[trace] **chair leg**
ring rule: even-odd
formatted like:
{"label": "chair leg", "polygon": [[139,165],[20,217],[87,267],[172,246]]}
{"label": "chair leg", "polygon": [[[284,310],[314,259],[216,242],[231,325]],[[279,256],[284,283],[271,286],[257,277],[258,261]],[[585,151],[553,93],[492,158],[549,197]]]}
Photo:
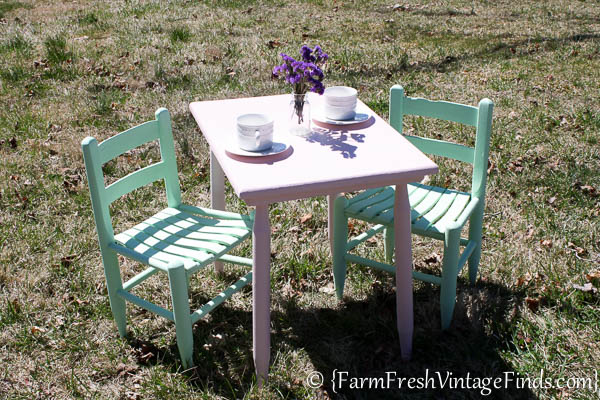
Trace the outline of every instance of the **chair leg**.
{"label": "chair leg", "polygon": [[391,264],[394,253],[394,233],[393,226],[387,226],[384,231],[384,245],[385,259],[388,264]]}
{"label": "chair leg", "polygon": [[111,310],[121,338],[126,336],[126,303],[124,299],[117,294],[117,290],[122,289],[122,282],[121,278],[118,258],[116,253],[108,249],[102,249],[102,256],[105,275]]}
{"label": "chair leg", "polygon": [[461,229],[447,230],[445,236],[441,286],[440,303],[442,330],[448,329],[450,325],[452,318],[456,300],[457,271],[459,256],[460,235]]}
{"label": "chair leg", "polygon": [[333,219],[333,249],[332,253],[334,282],[337,297],[340,301],[343,297],[344,286],[346,275],[346,263],[345,258],[348,236],[348,220],[344,211],[347,201],[344,195],[336,198],[334,202]]}
{"label": "chair leg", "polygon": [[469,279],[471,284],[476,283],[479,262],[481,253],[482,232],[483,214],[483,207],[476,209],[470,219],[469,228],[469,240],[477,242],[477,245],[468,259]]}
{"label": "chair leg", "polygon": [[183,367],[186,369],[193,366],[193,335],[190,311],[188,289],[188,281],[186,272],[183,264],[180,260],[169,265],[168,274],[170,286],[174,318],[175,322],[177,343]]}
{"label": "chair leg", "polygon": [[334,222],[334,206],[335,200],[341,195],[338,193],[334,194],[327,195],[328,207],[328,237],[330,244],[330,249],[332,255],[333,253],[333,238],[334,234],[333,230]]}

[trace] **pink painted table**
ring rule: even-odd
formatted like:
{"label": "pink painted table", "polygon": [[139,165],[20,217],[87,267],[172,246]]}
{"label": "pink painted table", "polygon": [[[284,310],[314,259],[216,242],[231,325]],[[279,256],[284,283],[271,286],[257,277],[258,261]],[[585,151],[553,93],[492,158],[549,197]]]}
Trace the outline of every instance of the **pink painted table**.
{"label": "pink painted table", "polygon": [[[402,357],[408,359],[412,350],[413,320],[411,236],[410,238],[410,209],[406,184],[421,180],[424,176],[438,171],[437,165],[412,145],[400,134],[359,100],[357,111],[367,113],[371,117],[361,124],[344,127],[313,123],[313,132],[307,137],[293,136],[287,133],[290,95],[196,102],[190,104],[190,110],[209,144],[211,152],[211,200],[213,208],[224,209],[224,175],[226,175],[236,194],[249,205],[256,208],[253,235],[253,352],[256,371],[259,383],[267,379],[270,359],[270,233],[268,206],[272,203],[316,196],[328,195],[329,205],[329,229],[331,241],[333,200],[340,193],[396,184],[395,211],[395,255],[397,298],[397,321]],[[275,141],[278,136],[291,146],[281,154],[262,157],[246,157],[233,155],[225,150],[236,130],[235,119],[239,114],[257,112],[269,114],[275,121]],[[314,115],[321,109],[322,97],[314,95],[310,99]],[[223,266],[216,264],[217,270]]]}

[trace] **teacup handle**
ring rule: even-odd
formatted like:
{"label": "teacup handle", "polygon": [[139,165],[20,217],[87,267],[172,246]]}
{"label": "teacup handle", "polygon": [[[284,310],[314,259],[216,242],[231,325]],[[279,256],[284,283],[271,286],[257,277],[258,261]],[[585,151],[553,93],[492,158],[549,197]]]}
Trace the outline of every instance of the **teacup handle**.
{"label": "teacup handle", "polygon": [[255,144],[256,148],[259,148],[260,146],[260,132],[261,131],[257,130],[255,132]]}

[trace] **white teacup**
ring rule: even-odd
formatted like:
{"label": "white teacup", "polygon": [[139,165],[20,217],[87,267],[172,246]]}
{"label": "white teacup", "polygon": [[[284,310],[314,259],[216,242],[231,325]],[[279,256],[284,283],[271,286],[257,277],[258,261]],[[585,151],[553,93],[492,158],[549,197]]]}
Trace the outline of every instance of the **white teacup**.
{"label": "white teacup", "polygon": [[244,114],[237,117],[237,139],[238,145],[241,149],[249,151],[260,151],[265,150],[271,147],[273,143],[273,130],[274,122],[272,118],[264,114]]}
{"label": "white teacup", "polygon": [[353,88],[344,86],[334,86],[325,89],[324,95],[325,99],[324,109],[326,118],[329,118],[335,120],[350,120],[355,118],[357,101],[357,90]]}
{"label": "white teacup", "polygon": [[342,121],[350,120],[354,119],[356,115],[356,110],[355,112],[356,105],[347,106],[339,107],[326,104],[324,108],[326,118]]}

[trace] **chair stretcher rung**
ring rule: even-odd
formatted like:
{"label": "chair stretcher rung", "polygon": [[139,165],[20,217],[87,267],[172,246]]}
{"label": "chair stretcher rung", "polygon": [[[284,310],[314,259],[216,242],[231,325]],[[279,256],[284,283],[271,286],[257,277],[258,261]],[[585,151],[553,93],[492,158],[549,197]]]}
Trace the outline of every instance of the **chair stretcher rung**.
{"label": "chair stretcher rung", "polygon": [[477,243],[473,241],[467,243],[467,245],[463,251],[460,258],[458,262],[458,266],[457,273],[460,272],[463,267],[467,261],[469,257],[473,252],[475,249],[477,245]]}
{"label": "chair stretcher rung", "polygon": [[122,298],[143,308],[149,311],[159,315],[173,322],[174,322],[174,317],[172,312],[149,302],[122,289],[117,290],[117,295],[121,296]]}
{"label": "chair stretcher rung", "polygon": [[150,267],[133,277],[123,284],[123,290],[129,291],[133,288],[141,283],[159,271],[160,270],[156,268]]}
{"label": "chair stretcher rung", "polygon": [[[395,274],[396,271],[394,266],[389,264],[378,262],[374,260],[369,259],[351,254],[346,254],[346,261],[352,262],[358,264],[365,265],[374,268],[382,270],[392,274]],[[412,278],[432,283],[439,285],[441,284],[441,278],[437,276],[427,274],[412,270]]]}
{"label": "chair stretcher rung", "polygon": [[347,243],[346,251],[349,251],[353,249],[359,244],[365,240],[371,237],[385,229],[387,227],[384,225],[377,225],[357,236],[351,240]]}
{"label": "chair stretcher rung", "polygon": [[223,302],[241,289],[252,281],[252,272],[249,272],[214,298],[199,309],[195,311],[191,314],[191,318],[192,324],[196,322],[202,318],[213,310]]}
{"label": "chair stretcher rung", "polygon": [[416,271],[412,271],[412,274],[413,278],[422,281],[432,283],[437,285],[441,285],[441,281],[442,281],[441,277]]}
{"label": "chair stretcher rung", "polygon": [[249,258],[242,257],[226,254],[218,258],[218,260],[234,264],[235,264],[253,267],[253,260]]}
{"label": "chair stretcher rung", "polygon": [[[444,232],[437,232],[432,230],[428,230],[424,231],[415,227],[411,225],[411,232],[421,236],[433,238],[433,239],[444,240],[445,236]],[[460,238],[460,245],[465,246],[469,243],[469,239],[467,238]]]}
{"label": "chair stretcher rung", "polygon": [[351,254],[346,254],[345,259],[347,261],[383,270],[390,273],[395,274],[395,270],[394,266],[384,263],[358,256]]}

